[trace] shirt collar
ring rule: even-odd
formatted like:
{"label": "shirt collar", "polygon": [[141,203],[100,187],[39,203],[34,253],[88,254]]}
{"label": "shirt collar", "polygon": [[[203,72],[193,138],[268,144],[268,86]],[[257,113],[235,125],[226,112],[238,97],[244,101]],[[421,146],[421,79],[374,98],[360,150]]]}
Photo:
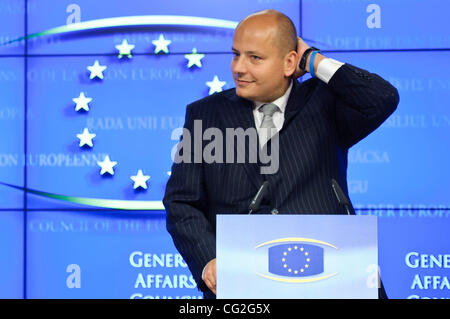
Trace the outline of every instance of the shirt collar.
{"label": "shirt collar", "polygon": [[[292,89],[293,83],[292,81],[291,81],[289,86],[285,93],[282,96],[275,100],[271,102],[279,107],[282,113],[284,113],[286,108],[289,96]],[[255,108],[258,109],[263,105],[268,103],[264,102],[261,102],[255,101],[254,104]]]}

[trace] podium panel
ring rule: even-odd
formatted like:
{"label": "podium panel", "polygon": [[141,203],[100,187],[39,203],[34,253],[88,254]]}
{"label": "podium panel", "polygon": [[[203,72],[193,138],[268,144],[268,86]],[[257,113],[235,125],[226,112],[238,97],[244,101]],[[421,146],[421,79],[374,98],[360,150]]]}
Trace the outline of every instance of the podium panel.
{"label": "podium panel", "polygon": [[375,216],[311,215],[217,215],[217,298],[222,299],[270,298],[297,299],[341,299],[345,298],[362,299],[378,299],[378,283],[377,220]]}

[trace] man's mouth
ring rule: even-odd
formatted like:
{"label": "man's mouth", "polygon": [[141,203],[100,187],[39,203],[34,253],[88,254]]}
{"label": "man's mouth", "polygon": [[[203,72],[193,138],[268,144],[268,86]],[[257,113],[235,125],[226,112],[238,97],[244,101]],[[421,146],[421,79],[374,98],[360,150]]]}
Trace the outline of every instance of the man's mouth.
{"label": "man's mouth", "polygon": [[237,84],[241,86],[246,86],[254,82],[252,81],[244,80],[240,79],[236,79]]}

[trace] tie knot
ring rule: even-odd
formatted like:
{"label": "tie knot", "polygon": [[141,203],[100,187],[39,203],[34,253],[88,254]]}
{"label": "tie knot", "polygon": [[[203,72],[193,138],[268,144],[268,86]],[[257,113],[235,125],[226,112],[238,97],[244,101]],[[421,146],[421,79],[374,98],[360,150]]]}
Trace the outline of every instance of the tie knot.
{"label": "tie knot", "polygon": [[274,113],[279,110],[279,107],[276,105],[272,103],[268,103],[270,104],[264,104],[264,105],[260,107],[259,111],[262,112],[263,112],[264,116],[273,116]]}

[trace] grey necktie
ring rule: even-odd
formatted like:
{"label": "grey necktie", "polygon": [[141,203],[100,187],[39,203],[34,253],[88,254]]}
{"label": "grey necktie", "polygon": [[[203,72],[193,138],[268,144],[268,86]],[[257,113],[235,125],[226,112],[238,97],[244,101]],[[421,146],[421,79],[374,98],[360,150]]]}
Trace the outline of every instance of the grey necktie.
{"label": "grey necktie", "polygon": [[261,147],[265,145],[270,138],[277,132],[276,127],[273,120],[273,115],[277,110],[278,112],[279,108],[277,105],[271,103],[269,104],[265,104],[259,108],[259,111],[263,113],[264,115],[262,123],[260,127],[260,135],[259,133]]}

